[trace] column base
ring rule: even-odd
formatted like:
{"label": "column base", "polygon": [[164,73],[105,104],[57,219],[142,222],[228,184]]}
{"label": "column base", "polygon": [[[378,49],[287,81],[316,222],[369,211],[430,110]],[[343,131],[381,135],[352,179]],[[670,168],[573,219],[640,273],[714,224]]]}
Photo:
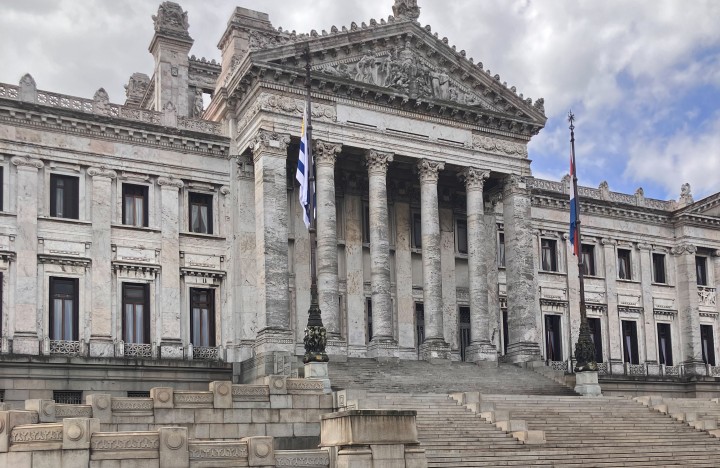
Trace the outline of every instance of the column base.
{"label": "column base", "polygon": [[468,362],[493,361],[497,361],[497,351],[494,345],[489,342],[474,342],[469,344],[465,351],[465,361]]}
{"label": "column base", "polygon": [[399,361],[399,350],[397,342],[391,338],[375,338],[367,345],[367,355],[369,358],[373,358],[380,362]]}
{"label": "column base", "polygon": [[115,357],[115,345],[110,337],[91,337],[89,343],[89,357]]}
{"label": "column base", "polygon": [[508,352],[502,357],[501,361],[509,363],[520,363],[541,360],[540,348],[537,342],[527,342],[510,343],[508,347]]}
{"label": "column base", "polygon": [[304,375],[305,379],[320,380],[323,382],[323,387],[324,393],[331,393],[331,383],[329,378],[328,369],[328,362],[312,362],[304,364]]}
{"label": "column base", "polygon": [[339,337],[334,337],[330,336],[327,341],[326,348],[326,353],[331,361],[336,362],[346,362],[348,358],[348,350],[347,341]]}
{"label": "column base", "polygon": [[682,363],[684,375],[705,376],[707,375],[707,368],[706,364],[702,361],[693,360],[689,360]]}
{"label": "column base", "polygon": [[419,350],[421,359],[429,362],[433,364],[444,364],[450,362],[450,352],[451,354],[450,346],[442,339],[426,339],[420,346]]}
{"label": "column base", "polygon": [[181,340],[166,340],[161,341],[159,346],[160,354],[159,359],[167,359],[180,360],[184,359],[184,349]]}
{"label": "column base", "polygon": [[294,338],[291,330],[279,328],[272,328],[268,327],[263,329],[258,332],[255,342],[254,350],[256,355],[272,352],[276,352],[293,353],[294,349]]}
{"label": "column base", "polygon": [[601,396],[601,389],[598,382],[598,373],[595,371],[584,371],[575,373],[576,383],[574,390],[577,393],[583,396]]}
{"label": "column base", "polygon": [[16,334],[12,339],[12,354],[33,355],[40,355],[40,341],[37,336],[30,334],[25,335],[21,334]]}

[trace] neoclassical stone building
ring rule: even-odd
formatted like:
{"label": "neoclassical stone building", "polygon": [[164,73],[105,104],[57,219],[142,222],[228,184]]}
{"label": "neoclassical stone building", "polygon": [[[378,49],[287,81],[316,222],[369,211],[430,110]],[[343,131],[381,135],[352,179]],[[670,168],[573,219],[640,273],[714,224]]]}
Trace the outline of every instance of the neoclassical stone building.
{"label": "neoclassical stone building", "polygon": [[[219,40],[220,63],[189,55],[193,44],[186,14],[176,3],[164,2],[153,17],[155,33],[150,45],[156,68],[130,76],[124,105],[112,104],[103,88],[91,100],[39,90],[29,74],[18,85],[0,84],[0,271],[2,282],[1,357],[14,371],[1,384],[39,361],[65,370],[114,365],[133,381],[110,390],[144,389],[132,372],[154,368],[154,379],[177,378],[172,369],[193,369],[200,380],[235,363],[242,380],[270,372],[290,372],[302,345],[309,301],[309,238],[302,219],[294,178],[304,100],[305,48],[311,49],[313,117],[318,185],[318,272],[321,306],[332,359],[359,357],[470,361],[502,359],[513,363],[544,359],[562,368],[570,360],[579,325],[578,268],[567,241],[569,180],[557,182],[533,179],[526,145],[545,125],[543,99],[528,99],[419,22],[416,1],[396,0],[391,17],[301,34],[274,27],[266,14],[237,7]],[[715,374],[719,309],[715,289],[720,276],[720,193],[694,203],[687,185],[677,202],[611,192],[605,183],[597,189],[581,187],[588,312],[602,372],[616,374]],[[69,378],[58,389],[84,389],[82,379]]]}

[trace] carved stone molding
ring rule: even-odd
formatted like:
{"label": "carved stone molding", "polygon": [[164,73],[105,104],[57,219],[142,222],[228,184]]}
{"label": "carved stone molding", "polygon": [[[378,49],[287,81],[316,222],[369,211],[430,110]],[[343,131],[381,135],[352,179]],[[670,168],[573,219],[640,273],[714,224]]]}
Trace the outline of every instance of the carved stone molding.
{"label": "carved stone molding", "polygon": [[519,194],[526,193],[527,185],[526,178],[516,174],[509,174],[505,179],[503,187],[503,192],[504,196],[516,193]]}
{"label": "carved stone molding", "polygon": [[375,150],[369,150],[365,158],[366,165],[367,165],[369,174],[382,175],[386,174],[389,163],[393,161],[393,153],[387,152],[382,152]]}
{"label": "carved stone molding", "polygon": [[237,162],[237,175],[238,179],[254,179],[254,175],[253,158],[248,154],[240,154],[235,157]]}
{"label": "carved stone molding", "polygon": [[652,245],[643,243],[638,243],[637,246],[639,250],[645,250],[649,251],[652,250]]}
{"label": "carved stone molding", "polygon": [[152,15],[155,30],[157,34],[166,35],[187,40],[192,40],[188,32],[189,28],[188,17],[186,10],[185,13],[180,6],[176,2],[165,1],[159,6],[157,15]]}
{"label": "carved stone molding", "polygon": [[421,183],[437,183],[439,176],[439,172],[444,169],[445,163],[443,162],[435,161],[427,159],[423,159],[418,162],[417,167],[419,174]]}
{"label": "carved stone molding", "polygon": [[334,143],[316,139],[314,142],[314,151],[313,155],[315,159],[316,165],[321,166],[333,167],[336,161],[337,155],[342,150],[342,144],[338,143]]}
{"label": "carved stone molding", "polygon": [[107,168],[103,166],[99,167],[92,167],[87,170],[88,175],[94,178],[97,177],[108,178],[113,179],[117,177],[116,171]]}
{"label": "carved stone molding", "polygon": [[417,0],[395,0],[393,7],[393,16],[398,19],[407,19],[415,21],[419,18],[420,12],[420,8],[417,4]]}
{"label": "carved stone molding", "polygon": [[686,254],[693,255],[697,252],[697,248],[693,245],[689,244],[681,244],[683,245],[676,246],[671,249],[671,253],[675,255],[681,255]]}
{"label": "carved stone molding", "polygon": [[511,142],[483,135],[473,135],[472,142],[473,148],[488,152],[497,153],[513,156],[527,157],[528,153],[526,144]]}
{"label": "carved stone molding", "polygon": [[712,256],[716,257],[720,257],[720,250],[715,250],[714,252],[713,250]]}
{"label": "carved stone molding", "polygon": [[175,188],[180,189],[184,187],[184,184],[182,180],[173,178],[171,177],[167,178],[163,177],[159,177],[157,180],[158,185],[162,187]]}
{"label": "carved stone molding", "polygon": [[261,129],[254,138],[251,147],[251,149],[256,157],[261,153],[266,152],[282,153],[283,155],[287,152],[287,148],[290,142],[290,135]]}
{"label": "carved stone molding", "polygon": [[613,239],[607,238],[602,238],[600,242],[601,242],[602,245],[617,245],[617,241]]}
{"label": "carved stone molding", "polygon": [[484,170],[479,169],[474,167],[467,167],[457,176],[464,180],[467,192],[479,190],[482,191],[484,187],[484,182],[490,176],[490,171]]}
{"label": "carved stone molding", "polygon": [[40,169],[44,167],[44,163],[40,160],[27,157],[23,156],[16,156],[11,159],[12,164],[18,167],[26,167],[31,168]]}

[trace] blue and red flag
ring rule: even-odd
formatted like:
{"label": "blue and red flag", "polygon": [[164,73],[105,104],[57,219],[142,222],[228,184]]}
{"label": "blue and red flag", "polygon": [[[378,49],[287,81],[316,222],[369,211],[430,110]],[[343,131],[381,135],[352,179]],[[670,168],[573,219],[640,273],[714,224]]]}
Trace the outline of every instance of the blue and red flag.
{"label": "blue and red flag", "polygon": [[578,256],[580,255],[580,243],[578,237],[577,223],[578,217],[577,218],[578,212],[577,200],[575,196],[576,179],[575,158],[574,151],[571,150],[570,159],[570,176],[573,183],[570,193],[570,231],[569,233],[570,241],[573,247],[573,255]]}

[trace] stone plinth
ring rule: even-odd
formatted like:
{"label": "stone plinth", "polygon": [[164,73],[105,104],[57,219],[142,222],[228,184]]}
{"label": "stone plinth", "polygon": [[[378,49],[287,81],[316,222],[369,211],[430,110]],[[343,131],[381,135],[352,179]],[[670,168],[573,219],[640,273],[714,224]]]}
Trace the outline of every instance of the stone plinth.
{"label": "stone plinth", "polygon": [[598,373],[594,371],[586,371],[584,372],[578,372],[575,374],[576,380],[576,385],[574,389],[578,394],[585,396],[601,396],[601,389],[598,383]]}
{"label": "stone plinth", "polygon": [[331,383],[329,378],[328,369],[328,362],[311,362],[304,365],[304,377],[307,379],[318,380],[323,382],[324,392],[327,393],[331,393]]}
{"label": "stone plinth", "polygon": [[418,444],[416,421],[416,411],[376,410],[352,410],[321,415],[321,440],[320,445],[324,447],[380,444],[384,445],[405,444]]}

